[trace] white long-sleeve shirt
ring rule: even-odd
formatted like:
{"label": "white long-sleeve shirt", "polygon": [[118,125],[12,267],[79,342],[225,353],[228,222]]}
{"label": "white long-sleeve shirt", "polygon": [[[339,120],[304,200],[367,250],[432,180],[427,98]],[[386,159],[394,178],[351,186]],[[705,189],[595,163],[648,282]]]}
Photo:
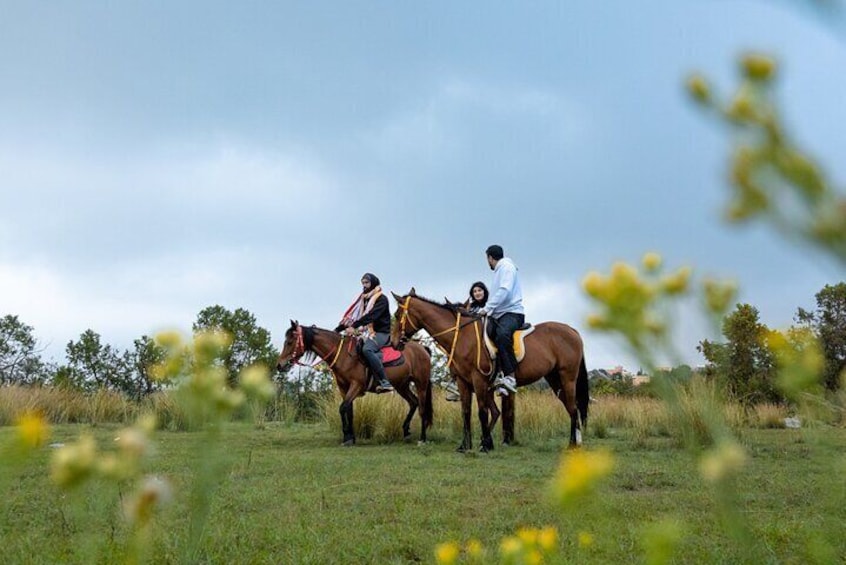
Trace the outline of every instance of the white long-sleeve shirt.
{"label": "white long-sleeve shirt", "polygon": [[522,288],[517,273],[517,268],[509,257],[504,257],[497,262],[494,272],[491,290],[491,295],[485,307],[486,313],[496,319],[507,313],[525,314],[522,304]]}

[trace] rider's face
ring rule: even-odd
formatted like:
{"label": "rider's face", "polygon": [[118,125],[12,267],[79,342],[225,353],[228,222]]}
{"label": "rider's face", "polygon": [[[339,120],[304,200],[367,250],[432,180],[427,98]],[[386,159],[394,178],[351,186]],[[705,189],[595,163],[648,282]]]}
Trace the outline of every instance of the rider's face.
{"label": "rider's face", "polygon": [[363,292],[368,292],[371,288],[371,281],[367,278],[362,278],[361,281]]}
{"label": "rider's face", "polygon": [[476,302],[480,302],[483,300],[484,296],[484,291],[482,288],[478,287],[474,287],[472,291],[472,294],[473,298]]}

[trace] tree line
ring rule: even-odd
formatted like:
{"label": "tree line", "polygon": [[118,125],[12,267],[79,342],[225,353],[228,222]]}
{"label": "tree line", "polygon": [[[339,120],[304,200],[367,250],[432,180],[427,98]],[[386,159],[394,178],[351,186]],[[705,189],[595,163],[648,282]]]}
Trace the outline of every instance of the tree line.
{"label": "tree line", "polygon": [[[0,321],[0,385],[42,385],[65,387],[88,392],[104,388],[121,392],[134,399],[139,399],[168,385],[151,376],[150,369],[164,359],[165,350],[145,334],[134,341],[131,349],[123,351],[103,343],[100,335],[90,328],[65,346],[65,363],[44,362],[33,328],[14,315],[5,315]],[[702,340],[697,348],[706,360],[704,375],[719,381],[729,397],[748,404],[786,401],[784,394],[777,385],[778,363],[770,343],[774,332],[761,322],[758,309],[750,304],[739,304],[722,320],[722,341]],[[791,347],[802,348],[806,342],[795,337],[812,335],[822,354],[820,384],[833,392],[843,386],[842,376],[846,367],[846,281],[832,285],[827,285],[815,295],[816,305],[810,310],[799,307],[794,318],[794,325],[784,333]],[[273,368],[279,352],[273,345],[270,332],[257,324],[253,314],[241,307],[231,311],[219,305],[203,308],[192,326],[193,332],[224,331],[231,337],[232,343],[223,360],[230,384],[234,384],[240,371],[249,365],[260,363]],[[301,408],[306,413],[313,409],[313,393],[325,393],[332,389],[332,376],[323,365],[293,372],[279,382],[281,394],[305,403]],[[690,367],[681,365],[654,377],[686,380],[694,374]],[[445,359],[435,351],[434,380],[438,383],[446,374]],[[633,393],[635,387],[594,383],[610,392]],[[646,393],[650,387],[637,387]]]}
{"label": "tree line", "polygon": [[[103,389],[119,391],[134,399],[139,399],[160,389],[168,384],[156,380],[150,370],[165,358],[165,349],[149,336],[143,335],[133,341],[133,348],[123,351],[103,343],[101,335],[91,329],[85,330],[79,337],[65,345],[65,363],[48,362],[43,360],[33,328],[14,315],[9,314],[0,319],[0,385],[41,385],[65,387],[88,392]],[[202,309],[192,327],[193,332],[223,331],[231,337],[232,343],[223,360],[230,384],[234,384],[240,371],[250,365],[259,363],[273,367],[279,352],[272,345],[270,332],[258,325],[253,314],[242,308],[231,311],[218,304]]]}

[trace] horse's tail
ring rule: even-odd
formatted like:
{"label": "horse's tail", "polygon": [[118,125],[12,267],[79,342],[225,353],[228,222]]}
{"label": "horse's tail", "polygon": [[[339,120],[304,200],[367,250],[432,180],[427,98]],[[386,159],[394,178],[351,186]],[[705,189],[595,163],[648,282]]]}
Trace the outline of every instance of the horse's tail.
{"label": "horse's tail", "polygon": [[584,355],[582,355],[579,371],[576,384],[576,393],[577,407],[581,417],[582,428],[586,426],[588,414],[588,408],[590,400],[589,394],[588,375],[585,362]]}
{"label": "horse's tail", "polygon": [[431,378],[428,378],[426,384],[426,396],[424,404],[422,408],[423,412],[423,425],[427,428],[431,427],[433,423],[433,395]]}

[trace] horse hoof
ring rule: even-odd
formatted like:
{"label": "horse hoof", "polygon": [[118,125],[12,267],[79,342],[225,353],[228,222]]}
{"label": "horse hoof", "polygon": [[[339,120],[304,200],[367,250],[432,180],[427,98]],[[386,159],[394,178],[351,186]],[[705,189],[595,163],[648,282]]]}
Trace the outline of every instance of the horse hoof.
{"label": "horse hoof", "polygon": [[482,453],[488,453],[489,451],[489,450],[486,446],[482,445],[481,447],[480,445],[479,452]]}
{"label": "horse hoof", "polygon": [[351,447],[355,445],[355,440],[353,439],[347,439],[349,440],[345,440],[341,445],[343,447]]}
{"label": "horse hoof", "polygon": [[465,453],[469,450],[468,449],[465,445],[462,444],[457,447],[456,452],[461,453]]}

